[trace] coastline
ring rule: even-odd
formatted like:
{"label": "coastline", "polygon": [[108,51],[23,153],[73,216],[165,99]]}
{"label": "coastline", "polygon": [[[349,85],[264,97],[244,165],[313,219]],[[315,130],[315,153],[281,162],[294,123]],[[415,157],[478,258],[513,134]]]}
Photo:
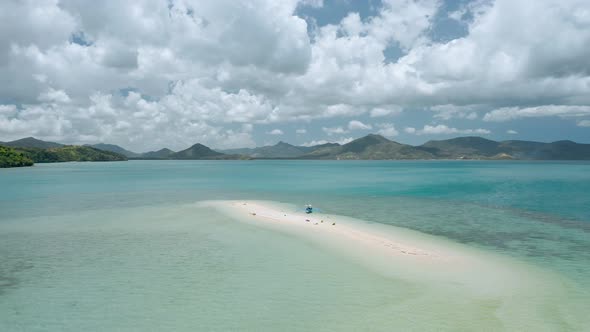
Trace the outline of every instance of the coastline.
{"label": "coastline", "polygon": [[531,327],[524,322],[533,316],[546,327],[551,326],[558,329],[567,326],[576,330],[584,325],[575,318],[567,322],[548,322],[545,316],[548,312],[564,314],[577,305],[572,301],[565,305],[574,286],[570,281],[555,273],[515,259],[414,231],[388,225],[369,223],[343,216],[315,213],[308,215],[289,204],[265,201],[204,201],[196,203],[199,207],[212,208],[235,220],[297,237],[313,246],[318,250],[326,250],[351,260],[383,276],[402,282],[409,282],[434,291],[448,298],[464,297],[476,305],[487,302],[495,304],[489,314],[503,323],[504,328],[521,330]]}

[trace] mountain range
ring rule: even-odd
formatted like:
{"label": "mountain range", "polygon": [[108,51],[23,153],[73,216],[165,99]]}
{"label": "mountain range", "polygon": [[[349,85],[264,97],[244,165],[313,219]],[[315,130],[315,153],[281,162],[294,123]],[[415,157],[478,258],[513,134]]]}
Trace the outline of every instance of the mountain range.
{"label": "mountain range", "polygon": [[236,154],[227,154],[215,151],[204,145],[197,143],[186,149],[176,152],[166,148],[161,149],[157,151],[150,151],[130,158],[130,159],[147,160],[221,160],[244,159],[250,159],[242,155]]}
{"label": "mountain range", "polygon": [[569,141],[560,141],[548,143],[515,140],[498,142],[480,137],[460,137],[444,140],[433,140],[418,146],[413,146],[391,141],[379,135],[369,135],[340,146],[333,147],[317,150],[302,157],[308,159],[391,159],[395,160],[402,159],[460,159],[483,160],[502,160],[506,159],[519,160],[590,160],[590,144],[582,144]]}
{"label": "mountain range", "polygon": [[13,149],[11,157],[15,151],[36,162],[87,161],[108,161],[134,159],[165,160],[224,160],[247,159],[294,159],[345,160],[413,160],[446,159],[496,160],[590,160],[590,144],[582,144],[566,140],[549,143],[513,140],[499,142],[479,137],[460,137],[444,140],[432,140],[418,146],[409,145],[389,140],[380,135],[370,134],[345,144],[330,143],[312,146],[295,146],[281,141],[275,145],[251,148],[223,150],[215,151],[204,145],[197,143],[184,150],[176,152],[166,148],[160,150],[143,153],[136,153],[112,144],[98,144],[86,146],[75,146],[43,141],[30,137],[0,144]]}
{"label": "mountain range", "polygon": [[461,137],[452,139],[437,141],[429,141],[420,147],[429,151],[439,158],[452,159],[504,159],[527,160],[590,160],[590,144],[582,144],[567,140],[558,141],[549,143],[517,140],[511,140],[499,142],[478,137]]}
{"label": "mountain range", "polygon": [[240,159],[244,159],[243,156],[239,155],[226,154],[219,152],[213,150],[208,147],[198,143],[184,150],[171,154],[168,159],[183,160],[209,160]]}
{"label": "mountain range", "polygon": [[225,150],[219,150],[219,152],[230,154],[236,154],[259,159],[267,159],[298,158],[321,148],[339,146],[337,143],[328,143],[320,145],[310,146],[295,146],[281,141],[275,145],[252,148],[231,149]]}
{"label": "mountain range", "polygon": [[325,159],[348,160],[394,160],[417,159],[437,159],[433,154],[420,148],[391,141],[379,135],[370,134],[343,145],[335,145],[322,147],[299,157],[303,159]]}

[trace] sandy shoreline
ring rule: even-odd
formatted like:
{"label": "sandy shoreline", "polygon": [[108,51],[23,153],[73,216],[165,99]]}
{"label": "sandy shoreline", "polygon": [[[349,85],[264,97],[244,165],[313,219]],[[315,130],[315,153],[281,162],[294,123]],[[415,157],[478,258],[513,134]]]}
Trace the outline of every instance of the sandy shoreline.
{"label": "sandy shoreline", "polygon": [[344,217],[319,213],[315,213],[307,214],[303,212],[294,211],[286,207],[276,206],[269,202],[251,201],[219,201],[209,203],[227,209],[232,209],[235,213],[247,218],[261,222],[277,224],[288,227],[304,229],[308,232],[321,233],[325,236],[338,237],[342,239],[366,246],[371,247],[380,248],[392,255],[401,257],[410,255],[420,259],[439,260],[449,259],[434,251],[416,247],[381,235],[368,232],[357,227],[353,227],[346,222]]}
{"label": "sandy shoreline", "polygon": [[213,208],[237,220],[299,237],[378,270],[387,275],[406,279],[460,283],[473,289],[478,292],[485,292],[490,289],[520,287],[521,282],[527,279],[528,266],[491,254],[421,233],[388,225],[369,224],[343,216],[316,213],[308,214],[294,206],[275,202],[261,201],[205,201],[198,204]]}
{"label": "sandy shoreline", "polygon": [[[524,262],[410,230],[382,224],[373,224],[346,217],[321,213],[306,214],[303,209],[287,204],[264,201],[206,201],[197,203],[201,207],[210,207],[236,220],[298,237],[322,250],[326,249],[367,267],[386,277],[431,289],[437,293],[454,299],[459,293],[477,303],[490,300],[496,307],[494,316],[503,321],[520,321],[520,317],[542,315],[534,306],[553,306],[551,299],[565,296],[567,285],[554,274]],[[517,325],[512,326],[518,331],[527,327]],[[565,310],[557,307],[550,310]]]}

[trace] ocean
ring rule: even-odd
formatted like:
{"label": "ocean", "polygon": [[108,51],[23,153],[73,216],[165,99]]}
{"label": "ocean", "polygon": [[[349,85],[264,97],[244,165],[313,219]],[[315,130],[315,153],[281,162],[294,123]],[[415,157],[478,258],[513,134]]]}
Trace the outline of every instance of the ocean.
{"label": "ocean", "polygon": [[[466,161],[132,161],[126,162],[41,164],[28,168],[0,169],[0,331],[238,331],[332,331],[336,330],[405,331],[447,331],[495,330],[575,331],[590,330],[590,162]],[[307,203],[323,213],[349,217],[363,226],[410,230],[427,237],[461,246],[462,250],[486,253],[532,272],[521,275],[524,280],[540,280],[537,297],[532,291],[507,293],[482,292],[476,296],[458,286],[400,278],[369,267],[357,257],[348,257],[306,238],[239,221],[217,211],[194,203],[207,200],[262,200],[289,204],[294,211],[302,211]]]}

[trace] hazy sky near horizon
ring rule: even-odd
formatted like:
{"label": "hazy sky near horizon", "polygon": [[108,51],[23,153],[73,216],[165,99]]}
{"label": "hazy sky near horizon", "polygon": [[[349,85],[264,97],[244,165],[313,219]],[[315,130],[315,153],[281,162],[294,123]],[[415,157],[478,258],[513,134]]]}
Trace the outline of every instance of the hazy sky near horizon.
{"label": "hazy sky near horizon", "polygon": [[166,147],[179,150],[197,142],[216,148],[252,147],[286,141],[295,144],[344,142],[373,132],[397,141],[413,144],[465,135],[475,135],[497,140],[516,139],[547,141],[569,139],[590,144],[590,2],[586,0],[364,0],[240,0],[143,0],[139,1],[28,0],[5,0],[0,2],[0,142],[29,136],[66,143],[114,143],[138,152]]}

